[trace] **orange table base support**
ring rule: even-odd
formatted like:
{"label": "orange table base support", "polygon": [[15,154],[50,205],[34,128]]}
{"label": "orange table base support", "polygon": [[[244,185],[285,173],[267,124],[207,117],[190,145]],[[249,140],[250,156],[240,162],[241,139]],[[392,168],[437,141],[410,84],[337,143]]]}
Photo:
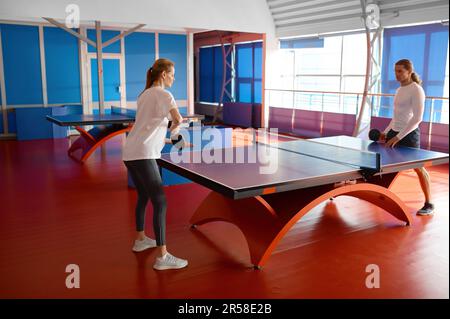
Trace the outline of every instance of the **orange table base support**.
{"label": "orange table base support", "polygon": [[381,208],[398,219],[410,226],[412,219],[407,208],[400,198],[388,189],[397,174],[387,174],[381,179],[372,181],[346,185],[337,187],[333,184],[271,194],[236,200],[231,199],[213,191],[204,200],[191,218],[190,223],[194,225],[200,225],[214,221],[224,221],[234,224],[241,230],[247,241],[250,253],[252,265],[259,269],[266,263],[278,243],[294,224],[298,221],[313,208],[322,202],[338,196],[350,196],[365,200]]}
{"label": "orange table base support", "polygon": [[68,151],[68,155],[73,159],[78,162],[83,163],[98,147],[102,145],[108,140],[118,135],[129,132],[131,130],[131,126],[106,126],[102,127],[97,127],[89,131],[87,131],[80,127],[74,127],[79,133],[80,131],[80,136],[72,143]]}

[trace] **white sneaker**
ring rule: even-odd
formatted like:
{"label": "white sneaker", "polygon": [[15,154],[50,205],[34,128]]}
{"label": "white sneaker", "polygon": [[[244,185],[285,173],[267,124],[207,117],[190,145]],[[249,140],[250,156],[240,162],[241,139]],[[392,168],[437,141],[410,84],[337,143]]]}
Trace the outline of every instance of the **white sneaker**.
{"label": "white sneaker", "polygon": [[156,242],[157,241],[148,237],[145,237],[144,240],[135,240],[134,245],[132,249],[135,252],[140,252],[150,248],[153,248],[157,246]]}
{"label": "white sneaker", "polygon": [[157,270],[176,269],[184,268],[188,265],[188,261],[183,259],[178,258],[168,253],[167,253],[162,257],[157,257],[154,265],[153,268]]}

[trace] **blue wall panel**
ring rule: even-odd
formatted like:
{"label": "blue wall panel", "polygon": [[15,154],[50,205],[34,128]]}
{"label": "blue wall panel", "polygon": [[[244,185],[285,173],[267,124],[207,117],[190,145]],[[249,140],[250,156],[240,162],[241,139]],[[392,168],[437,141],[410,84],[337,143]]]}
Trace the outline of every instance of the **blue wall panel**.
{"label": "blue wall panel", "polygon": [[81,103],[79,60],[78,42],[77,38],[71,35],[62,29],[50,27],[45,27],[44,30],[46,69],[48,104],[67,103]]}
{"label": "blue wall panel", "polygon": [[200,84],[199,100],[203,102],[214,102],[214,48],[200,48],[199,66],[200,80],[199,86]]}
{"label": "blue wall panel", "polygon": [[58,126],[49,122],[46,118],[47,115],[55,115],[78,114],[82,113],[82,105],[68,105],[63,107],[28,107],[15,109],[17,130],[17,140],[49,139],[47,138],[59,138],[66,137],[67,133],[67,128]]}
{"label": "blue wall panel", "polygon": [[22,140],[45,139],[53,137],[53,131],[52,124],[46,120],[46,115],[50,115],[52,111],[52,108],[36,107],[32,108],[18,108],[15,110],[16,114],[17,134],[17,139]]}
{"label": "blue wall panel", "polygon": [[4,113],[0,112],[0,134],[3,134],[4,133],[3,118],[3,114]]}
{"label": "blue wall panel", "polygon": [[182,115],[187,115],[188,113],[187,107],[185,106],[178,105],[178,109],[181,115],[184,116]]}
{"label": "blue wall panel", "polygon": [[212,71],[214,75],[214,89],[213,87],[214,92],[213,97],[214,95],[214,101],[219,103],[222,91],[223,73],[223,57],[222,48],[220,47],[215,47],[214,50],[214,68],[210,72]]}
{"label": "blue wall panel", "polygon": [[[200,78],[199,82],[200,88],[200,101],[205,102],[212,102],[219,103],[222,91],[223,75],[223,54],[221,45],[216,47],[200,48],[200,56],[199,60]],[[226,79],[227,80],[231,78],[231,71],[229,67],[225,68],[227,72]],[[227,102],[231,101],[228,95],[224,92],[223,102]],[[232,94],[231,82],[227,84],[227,89],[230,94]],[[227,58],[228,63],[231,64],[231,53]],[[225,45],[225,51],[229,50],[229,45]]]}
{"label": "blue wall panel", "polygon": [[145,87],[147,70],[152,66],[155,60],[155,35],[152,33],[145,33],[137,32],[130,35],[125,38],[125,58],[126,80],[126,85],[127,101],[137,101],[138,95],[142,92]]}
{"label": "blue wall panel", "polygon": [[17,132],[16,123],[16,115],[15,111],[11,112],[8,112],[8,129],[9,133],[15,133]]}
{"label": "blue wall panel", "polygon": [[43,104],[41,71],[39,39],[38,27],[33,26],[11,25],[4,24],[0,26],[2,35],[3,58],[7,103],[9,105],[39,104]]}
{"label": "blue wall panel", "polygon": [[173,85],[169,90],[171,91],[175,98],[183,100],[187,99],[187,39],[186,35],[166,34],[159,34],[159,58],[166,58],[172,60],[175,64],[175,81]]}
{"label": "blue wall panel", "polygon": [[[121,53],[121,44],[120,46],[121,41],[119,40],[104,48],[103,49],[102,53]],[[102,43],[104,43],[109,40],[120,34],[120,32],[119,31],[107,30],[103,30],[102,33]],[[87,35],[89,39],[96,43],[96,30],[94,29],[88,29],[87,31]],[[88,45],[88,52],[90,52],[95,53],[97,49],[90,45]]]}
{"label": "blue wall panel", "polygon": [[[9,111],[7,112],[8,124],[8,132],[9,134],[16,133],[16,121],[15,112],[13,111]],[[3,115],[1,111],[0,114],[0,134],[2,134],[4,133],[3,120]]]}

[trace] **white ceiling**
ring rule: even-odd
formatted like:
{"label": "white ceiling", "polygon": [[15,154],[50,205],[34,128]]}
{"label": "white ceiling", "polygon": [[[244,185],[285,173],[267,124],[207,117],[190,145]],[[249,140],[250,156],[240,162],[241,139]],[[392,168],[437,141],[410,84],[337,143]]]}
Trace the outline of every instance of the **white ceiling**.
{"label": "white ceiling", "polygon": [[274,33],[273,21],[265,0],[0,0],[0,21],[21,22],[46,22],[41,17],[50,17],[63,23],[68,15],[68,5],[74,5],[78,6],[81,23],[93,25],[93,21],[101,21],[103,26],[116,27],[123,27],[134,26],[138,24],[145,24],[147,28],[157,31],[162,30],[178,32],[197,32],[203,30],[221,30],[241,32],[268,33]]}
{"label": "white ceiling", "polygon": [[[266,0],[268,6],[273,18],[276,29],[276,33],[278,37],[296,36],[363,29],[364,27],[361,17],[362,13],[362,6],[360,0]],[[382,0],[380,1],[366,1],[376,3],[380,7],[381,17],[381,26],[387,26],[417,23],[421,23],[429,21],[438,21],[448,19],[449,0]]]}

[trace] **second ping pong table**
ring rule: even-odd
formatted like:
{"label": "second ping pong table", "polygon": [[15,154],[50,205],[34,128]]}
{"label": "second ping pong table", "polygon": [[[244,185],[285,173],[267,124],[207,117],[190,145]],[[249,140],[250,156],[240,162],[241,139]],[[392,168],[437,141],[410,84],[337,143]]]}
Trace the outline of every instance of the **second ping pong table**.
{"label": "second ping pong table", "polygon": [[[295,223],[316,206],[323,201],[343,195],[355,197],[369,202],[381,208],[407,225],[412,223],[410,211],[399,197],[389,189],[400,171],[449,162],[448,154],[405,147],[388,148],[377,143],[347,136],[340,136],[305,140],[293,140],[279,143],[275,147],[269,143],[253,143],[250,147],[255,152],[262,151],[268,153],[275,148],[276,152],[277,170],[271,174],[261,174],[261,168],[267,164],[258,161],[251,163],[232,163],[224,161],[225,151],[220,154],[221,161],[211,163],[206,160],[181,162],[174,160],[173,153],[165,153],[158,161],[159,165],[212,190],[200,205],[190,219],[190,223],[195,226],[215,221],[225,221],[236,225],[242,232],[246,239],[249,249],[252,263],[257,270],[264,265],[279,242]],[[189,155],[193,157],[202,158],[193,150]],[[356,183],[344,183],[351,180]]]}
{"label": "second ping pong table", "polygon": [[[94,151],[108,140],[116,136],[130,131],[135,120],[136,113],[135,109],[124,108],[111,106],[111,114],[91,114],[93,115],[80,114],[58,115],[54,116],[47,115],[47,120],[59,126],[73,127],[81,134],[70,146],[68,150],[68,155],[76,161],[81,163],[85,162]],[[204,115],[192,114],[194,115],[182,115],[185,120],[191,123],[200,122],[205,118]],[[83,126],[89,126],[94,125],[93,129],[87,130]]]}

